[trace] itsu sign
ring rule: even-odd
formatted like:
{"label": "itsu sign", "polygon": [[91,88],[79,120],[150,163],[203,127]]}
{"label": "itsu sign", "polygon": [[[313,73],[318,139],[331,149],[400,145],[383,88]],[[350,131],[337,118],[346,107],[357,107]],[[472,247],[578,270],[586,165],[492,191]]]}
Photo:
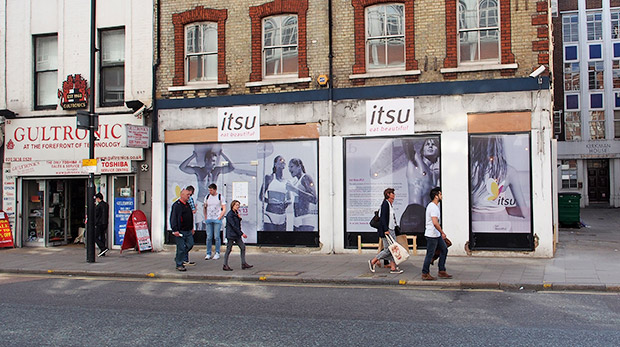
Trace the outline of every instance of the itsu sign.
{"label": "itsu sign", "polygon": [[405,99],[393,99],[373,101],[366,101],[366,135],[402,135],[414,133],[414,100],[410,98]]}
{"label": "itsu sign", "polygon": [[241,107],[218,108],[218,141],[256,141],[260,140],[260,106],[245,106]]}

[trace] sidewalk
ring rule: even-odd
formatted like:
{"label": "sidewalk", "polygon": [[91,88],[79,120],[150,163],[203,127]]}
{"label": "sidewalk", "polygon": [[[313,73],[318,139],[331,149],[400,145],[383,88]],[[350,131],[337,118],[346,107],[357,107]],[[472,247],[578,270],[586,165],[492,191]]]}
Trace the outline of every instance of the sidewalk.
{"label": "sidewalk", "polygon": [[[361,254],[353,253],[331,255],[247,252],[247,260],[256,267],[241,271],[238,251],[232,254],[229,262],[234,271],[222,272],[222,259],[204,261],[205,248],[198,246],[191,252],[190,259],[197,262],[196,266],[188,266],[188,272],[176,272],[174,265],[174,246],[168,246],[164,252],[138,254],[132,251],[126,251],[122,254],[112,249],[106,257],[97,258],[96,263],[87,263],[84,245],[42,248],[0,249],[0,273],[46,274],[140,278],[253,281],[305,283],[373,285],[394,285],[466,288],[548,290],[587,290],[620,292],[620,209],[581,209],[581,219],[587,226],[580,229],[560,229],[560,240],[555,257],[549,259],[470,257],[448,256],[447,269],[455,277],[449,280],[423,281],[420,278],[424,249],[401,266],[405,273],[398,275],[390,274],[388,269],[378,269],[374,274],[369,271],[367,263],[373,252]],[[432,274],[437,273],[435,266],[430,269]]]}

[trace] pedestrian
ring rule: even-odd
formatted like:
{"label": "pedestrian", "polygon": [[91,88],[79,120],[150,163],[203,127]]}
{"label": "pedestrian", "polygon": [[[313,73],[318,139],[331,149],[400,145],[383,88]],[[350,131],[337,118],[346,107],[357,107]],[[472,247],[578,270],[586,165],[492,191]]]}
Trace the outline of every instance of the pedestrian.
{"label": "pedestrian", "polygon": [[94,220],[95,232],[95,241],[100,250],[98,257],[105,256],[109,249],[107,245],[107,233],[109,214],[109,207],[107,203],[103,200],[103,196],[100,192],[95,195],[96,206],[95,207],[95,216]]}
{"label": "pedestrian", "polygon": [[208,187],[209,192],[204,199],[203,207],[206,225],[206,253],[205,260],[211,260],[213,240],[215,236],[215,254],[212,259],[216,260],[220,258],[221,239],[222,219],[224,217],[226,209],[226,203],[220,194],[217,193],[217,184],[211,183]]}
{"label": "pedestrian", "polygon": [[382,240],[384,249],[380,252],[372,259],[368,261],[370,271],[374,273],[376,271],[375,266],[377,262],[382,259],[385,259],[389,260],[390,269],[390,273],[395,274],[399,274],[403,272],[403,270],[397,267],[389,250],[389,244],[387,240],[387,235],[390,235],[394,240],[396,239],[395,230],[397,226],[394,208],[393,207],[393,203],[395,199],[395,188],[388,188],[384,190],[384,200],[381,206],[380,213],[380,225],[378,229],[378,235]]}
{"label": "pedestrian", "polygon": [[447,279],[452,278],[452,275],[448,274],[445,266],[448,250],[448,248],[445,242],[446,236],[441,226],[441,213],[439,205],[442,199],[442,193],[440,187],[435,187],[430,192],[431,201],[426,208],[426,220],[425,237],[427,241],[427,249],[422,270],[422,280],[435,280],[437,279],[430,274],[430,264],[437,248],[440,250],[440,253],[438,265],[439,269],[438,273],[438,277]]}
{"label": "pedestrian", "polygon": [[176,245],[176,254],[175,258],[176,268],[179,271],[186,271],[185,266],[189,251],[193,248],[194,242],[193,236],[195,232],[193,225],[193,214],[188,202],[191,193],[186,189],[183,189],[180,194],[180,198],[173,204],[170,219],[172,233],[175,237]]}
{"label": "pedestrian", "polygon": [[239,215],[238,210],[241,203],[237,200],[233,200],[230,205],[230,210],[226,216],[226,230],[227,246],[224,260],[223,271],[233,271],[233,269],[229,267],[228,262],[229,256],[232,250],[233,243],[236,243],[240,249],[242,269],[248,269],[254,266],[246,263],[245,256],[245,252],[246,248],[242,238],[247,238],[246,234],[241,231],[241,221],[242,219]]}

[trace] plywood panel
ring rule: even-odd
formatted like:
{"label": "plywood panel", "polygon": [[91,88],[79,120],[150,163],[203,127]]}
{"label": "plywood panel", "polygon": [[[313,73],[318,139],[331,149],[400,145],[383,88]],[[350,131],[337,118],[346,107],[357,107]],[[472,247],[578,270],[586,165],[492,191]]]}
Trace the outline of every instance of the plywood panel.
{"label": "plywood panel", "polygon": [[[315,138],[319,138],[319,123],[306,123],[308,124],[284,125],[279,125],[261,126],[260,133],[261,140],[275,140],[288,139]],[[164,143],[189,143],[212,142],[217,142],[217,128],[208,128],[206,129],[169,130],[164,131]]]}
{"label": "plywood panel", "polygon": [[511,112],[509,113],[486,113],[468,114],[468,133],[489,133],[514,132],[531,131],[531,112]]}

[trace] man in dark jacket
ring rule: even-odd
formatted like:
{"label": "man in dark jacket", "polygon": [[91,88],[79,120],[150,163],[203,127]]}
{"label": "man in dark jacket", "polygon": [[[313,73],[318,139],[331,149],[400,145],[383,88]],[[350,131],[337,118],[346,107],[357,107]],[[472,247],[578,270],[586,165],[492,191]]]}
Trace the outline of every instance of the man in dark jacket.
{"label": "man in dark jacket", "polygon": [[99,256],[105,256],[109,249],[108,249],[106,240],[107,236],[107,232],[109,215],[109,207],[107,203],[103,200],[103,196],[100,192],[95,195],[96,206],[95,209],[95,217],[94,221],[95,231],[95,241],[100,250]]}
{"label": "man in dark jacket", "polygon": [[172,233],[175,237],[177,246],[175,259],[176,265],[176,269],[179,271],[186,271],[184,263],[188,256],[188,252],[193,248],[194,242],[193,236],[195,232],[194,230],[193,213],[188,201],[191,193],[186,189],[183,189],[180,194],[180,198],[173,204],[170,219]]}

